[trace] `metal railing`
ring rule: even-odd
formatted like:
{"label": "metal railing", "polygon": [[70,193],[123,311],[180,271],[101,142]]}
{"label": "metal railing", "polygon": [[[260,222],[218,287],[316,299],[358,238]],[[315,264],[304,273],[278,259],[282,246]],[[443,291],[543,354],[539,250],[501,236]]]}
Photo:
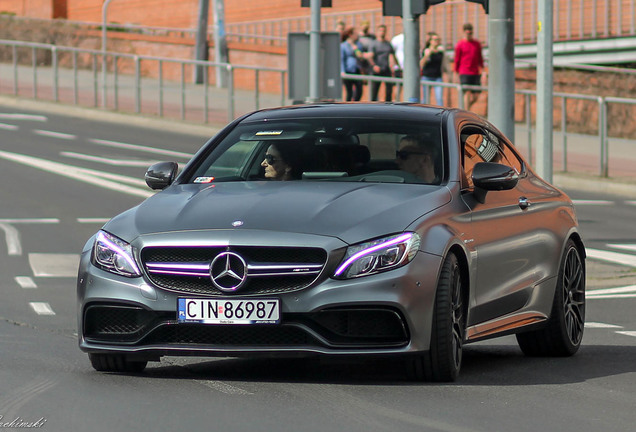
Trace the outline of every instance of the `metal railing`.
{"label": "metal railing", "polygon": [[[234,65],[222,63],[144,56],[107,52],[105,59],[102,51],[25,42],[0,40],[0,53],[5,57],[10,53],[11,61],[0,63],[0,92],[20,96],[27,95],[32,98],[83,106],[104,107],[111,110],[155,115],[162,118],[176,118],[195,122],[224,124],[241,114],[262,108],[289,104],[285,91],[287,70]],[[598,174],[602,177],[610,176],[610,125],[607,112],[610,106],[618,105],[632,107],[636,106],[636,99],[563,93],[555,93],[555,110],[561,109],[561,122],[555,122],[555,131],[561,134],[561,171],[570,171],[569,156],[572,152],[568,140],[576,135],[580,147],[582,133],[574,130],[567,117],[568,103],[575,101],[587,101],[597,107],[588,116],[598,118],[596,135],[586,134],[586,142],[593,147]],[[536,96],[536,90],[517,89],[515,93],[525,98],[524,119],[517,125],[525,125],[527,136],[522,140],[517,130],[516,144],[525,140],[527,155],[532,160],[533,148],[532,98]],[[463,108],[463,94],[469,87],[453,83],[423,82],[424,87],[441,86],[446,89],[448,105]],[[190,84],[186,77],[198,64],[209,69],[202,84]],[[394,83],[399,89],[403,79],[358,75],[342,75],[346,79],[358,79]],[[218,87],[214,77],[217,67],[227,73],[226,88]],[[272,93],[272,86],[263,87],[273,79],[263,80],[265,74],[273,75],[279,91]],[[106,84],[106,104],[101,104],[99,86]],[[100,74],[100,63],[105,60],[108,64],[108,75]],[[632,154],[636,148],[636,140],[630,140],[628,144]],[[252,87],[252,91],[237,87],[237,79],[242,81],[243,87]],[[246,83],[245,74],[252,74],[253,81]],[[485,93],[489,90],[485,87],[475,87]]]}
{"label": "metal railing", "polygon": [[[237,111],[243,113],[263,108],[263,98],[269,99],[265,105],[285,105],[287,101],[285,93],[287,70],[280,69],[204,61],[147,56],[120,53],[19,41],[0,40],[0,47],[11,49],[11,72],[0,75],[0,85],[10,87],[13,95],[17,96],[24,93],[21,84],[30,75],[30,83],[25,83],[33,99],[40,99],[40,82],[45,74],[50,75],[47,89],[53,102],[60,102],[63,94],[67,96],[64,101],[78,105],[101,106],[119,111],[123,102],[135,113],[151,113],[164,118],[168,104],[173,110],[176,102],[180,119],[186,120],[188,110],[199,111],[203,122],[208,123],[212,120],[230,121],[235,118]],[[237,89],[235,77],[238,71],[250,71],[253,75],[252,90]],[[204,81],[201,85],[189,84],[188,73],[192,74],[195,66],[207,67],[208,73],[203,74]],[[278,98],[272,95],[271,85],[267,87],[268,93],[261,91],[266,84],[262,79],[264,74],[277,75],[276,86],[280,89]],[[224,88],[218,86],[214,77],[217,68],[225,72],[226,80]],[[211,116],[213,110],[227,112],[226,118]],[[99,73],[99,66],[105,61],[108,66],[106,75]],[[179,95],[170,99],[170,105],[165,102],[168,93]],[[28,71],[24,73],[21,64],[29,63]],[[172,79],[165,79],[165,73],[169,68]],[[30,57],[28,62],[24,60],[25,50]],[[101,85],[105,89],[101,96],[98,90]],[[69,68],[61,68],[60,63],[67,63]],[[221,110],[219,102],[225,107]],[[63,73],[64,82],[60,82]]]}

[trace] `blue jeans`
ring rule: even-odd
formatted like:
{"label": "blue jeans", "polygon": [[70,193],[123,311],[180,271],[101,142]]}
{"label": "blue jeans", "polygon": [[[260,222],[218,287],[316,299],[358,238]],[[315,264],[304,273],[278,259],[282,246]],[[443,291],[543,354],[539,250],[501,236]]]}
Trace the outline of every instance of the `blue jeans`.
{"label": "blue jeans", "polygon": [[[429,98],[430,100],[430,86],[423,83],[426,82],[444,82],[442,77],[435,78],[422,76],[421,79],[423,94],[422,103],[426,104],[430,103]],[[435,95],[436,103],[439,106],[443,106],[443,86],[433,86]]]}

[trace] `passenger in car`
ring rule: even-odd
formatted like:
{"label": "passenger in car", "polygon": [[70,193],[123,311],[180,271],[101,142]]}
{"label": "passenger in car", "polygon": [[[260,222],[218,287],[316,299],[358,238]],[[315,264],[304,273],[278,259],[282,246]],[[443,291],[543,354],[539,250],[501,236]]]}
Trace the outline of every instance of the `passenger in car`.
{"label": "passenger in car", "polygon": [[300,158],[293,142],[277,141],[271,144],[266,152],[265,157],[261,164],[265,169],[264,175],[266,179],[282,181],[300,179]]}
{"label": "passenger in car", "polygon": [[435,148],[420,137],[412,135],[407,135],[400,139],[398,150],[396,153],[396,162],[400,170],[410,173],[414,175],[426,183],[438,183],[438,175],[435,168]]}

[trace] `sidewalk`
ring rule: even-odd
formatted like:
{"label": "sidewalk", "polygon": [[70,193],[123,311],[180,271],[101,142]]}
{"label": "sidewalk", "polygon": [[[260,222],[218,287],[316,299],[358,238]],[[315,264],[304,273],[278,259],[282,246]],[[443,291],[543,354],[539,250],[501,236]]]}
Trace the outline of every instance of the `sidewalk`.
{"label": "sidewalk", "polygon": [[[230,100],[230,92],[226,89],[207,86],[207,99],[204,85],[200,85],[163,80],[162,87],[157,79],[141,78],[139,95],[137,95],[134,77],[120,74],[117,78],[117,90],[114,89],[114,77],[109,74],[107,108],[101,108],[102,84],[99,75],[97,84],[93,71],[79,70],[74,74],[72,70],[60,68],[58,78],[58,103],[54,102],[53,73],[51,68],[41,67],[37,68],[37,80],[33,79],[32,67],[22,66],[18,68],[18,95],[14,96],[15,85],[12,65],[0,63],[0,104],[18,108],[44,110],[57,113],[116,122],[128,122],[210,136],[234,118],[257,109],[280,106],[282,102],[290,104],[290,100],[281,100],[281,95],[234,89],[234,98]],[[559,187],[620,195],[636,199],[636,140],[608,139],[609,151],[608,163],[610,178],[600,178],[600,144],[598,136],[575,134],[567,134],[567,173],[563,169],[563,138],[561,132],[555,132],[553,143],[553,182]],[[531,130],[531,150],[528,144],[528,131],[525,123],[516,126],[514,143],[524,156],[535,166],[536,134]]]}

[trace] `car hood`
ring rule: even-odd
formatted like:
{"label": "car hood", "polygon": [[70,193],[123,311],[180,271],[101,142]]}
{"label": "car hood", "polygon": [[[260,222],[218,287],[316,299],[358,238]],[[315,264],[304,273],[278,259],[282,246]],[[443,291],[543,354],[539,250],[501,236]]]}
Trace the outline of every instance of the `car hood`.
{"label": "car hood", "polygon": [[234,182],[209,185],[186,184],[173,186],[149,198],[138,206],[112,219],[104,229],[130,242],[140,235],[180,231],[203,230],[261,230],[286,233],[297,233],[336,237],[346,242],[351,243],[402,231],[416,219],[450,201],[450,192],[446,187],[427,185],[331,182]]}

